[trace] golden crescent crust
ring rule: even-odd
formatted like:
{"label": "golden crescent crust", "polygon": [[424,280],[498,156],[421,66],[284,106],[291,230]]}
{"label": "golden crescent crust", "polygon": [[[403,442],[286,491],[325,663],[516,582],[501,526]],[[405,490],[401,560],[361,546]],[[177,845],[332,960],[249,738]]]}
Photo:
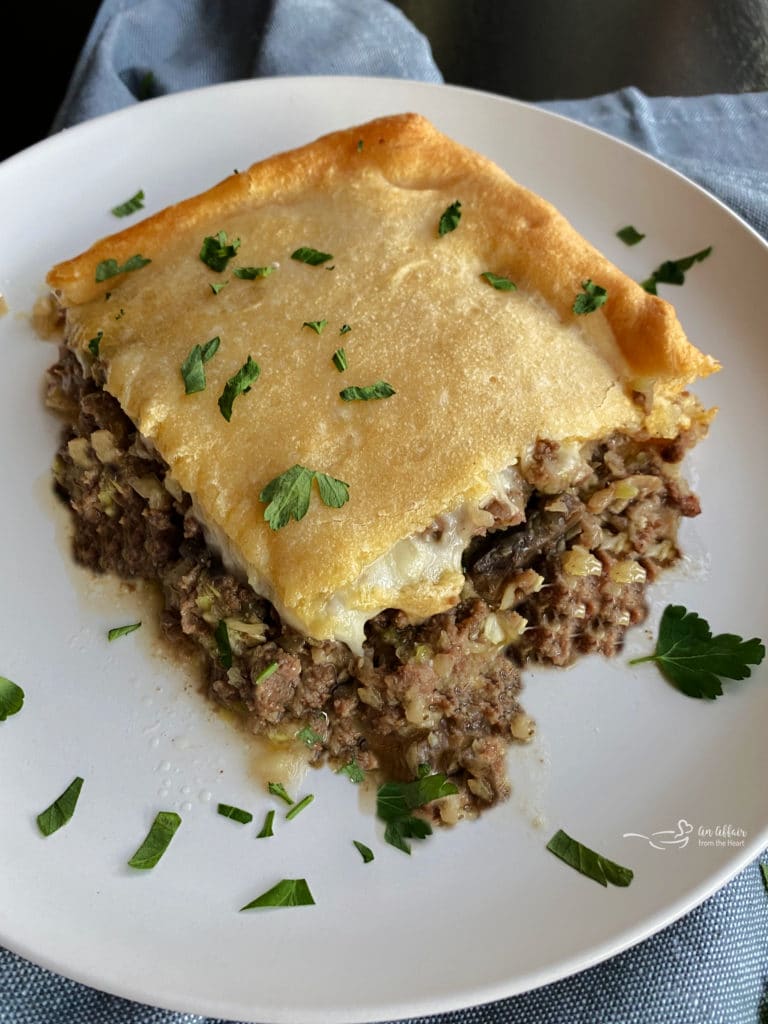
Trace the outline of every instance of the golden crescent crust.
{"label": "golden crescent crust", "polygon": [[[424,616],[446,608],[458,597],[461,573],[425,564],[423,586],[366,571],[402,540],[425,530],[442,515],[489,499],[498,473],[521,458],[537,438],[589,440],[620,430],[642,430],[674,437],[684,416],[673,399],[694,380],[718,369],[720,364],[691,345],[669,303],[644,291],[585,240],[550,203],[519,185],[488,159],[447,137],[418,114],[402,114],[332,133],[298,149],[271,157],[92,246],[88,251],[51,269],[46,279],[66,311],[68,343],[88,361],[88,341],[99,332],[108,389],[167,463],[176,482],[191,495],[211,537],[233,556],[254,584],[310,636],[337,636],[341,605],[372,613],[390,605]],[[340,509],[326,507],[313,489],[309,513],[276,532],[265,521],[259,493],[271,479],[297,463],[347,482],[350,501]],[[218,335],[220,349],[206,365],[206,391],[186,396],[179,368],[192,347]],[[249,355],[262,368],[258,382],[235,400],[230,423],[221,415],[216,399]],[[216,274],[198,258],[204,237],[222,231],[241,244],[226,270]],[[572,313],[573,301],[587,278],[608,290],[605,306],[583,317]],[[389,381],[396,394],[383,400],[344,402],[340,388]],[[138,253],[152,262],[97,284],[96,268],[104,259],[123,264]],[[443,211],[457,199],[462,205],[458,228],[440,237],[436,226]],[[312,246],[334,256],[320,267],[290,259],[299,246]],[[270,276],[251,281],[234,278],[234,266],[274,266]],[[488,271],[511,278],[518,290],[498,291],[481,276]],[[350,367],[340,374],[331,358],[342,345]],[[637,404],[635,390],[654,395],[650,411]],[[319,335],[304,324],[323,320],[327,323]]]}

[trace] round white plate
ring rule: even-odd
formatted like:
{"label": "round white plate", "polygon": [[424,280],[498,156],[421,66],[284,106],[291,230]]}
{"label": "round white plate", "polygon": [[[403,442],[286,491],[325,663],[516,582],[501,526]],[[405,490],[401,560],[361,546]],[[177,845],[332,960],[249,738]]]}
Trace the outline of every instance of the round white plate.
{"label": "round white plate", "polygon": [[[518,102],[465,89],[391,80],[311,77],[246,81],[153,100],[84,124],[34,146],[0,165],[0,288],[10,309],[0,320],[0,429],[3,440],[3,498],[0,509],[1,674],[24,686],[26,706],[0,725],[0,942],[28,959],[97,988],[152,1005],[244,1021],[335,1024],[423,1015],[502,998],[581,970],[658,930],[713,892],[768,844],[764,778],[766,665],[714,702],[691,700],[669,686],[653,665],[628,667],[629,656],[650,652],[661,609],[670,600],[701,613],[717,632],[764,636],[766,617],[764,510],[768,503],[762,444],[766,429],[768,247],[744,223],[701,189],[638,151],[592,130]],[[513,799],[480,818],[416,843],[411,858],[385,844],[369,795],[329,771],[311,772],[296,788],[316,800],[290,823],[278,807],[274,839],[254,839],[271,800],[254,768],[255,752],[244,736],[211,709],[184,669],[163,654],[141,598],[107,581],[94,584],[69,559],[66,511],[51,496],[50,467],[59,427],[42,402],[42,375],[55,356],[54,346],[37,338],[28,320],[49,266],[123,226],[108,211],[142,188],[148,213],[206,187],[256,159],[382,114],[418,110],[451,135],[496,160],[514,177],[554,202],[587,237],[630,274],[642,279],[662,261],[715,247],[680,288],[664,287],[692,340],[725,366],[696,390],[719,410],[710,435],[689,461],[704,513],[684,526],[687,564],[653,591],[652,617],[614,661],[590,657],[567,671],[527,671],[524,700],[540,726],[534,745],[510,752]],[[629,889],[603,888],[568,868],[544,848],[558,827],[636,873]],[[184,822],[158,867],[142,873],[125,866],[158,810],[178,810]],[[239,908],[283,877],[307,879],[317,903],[312,907],[238,913]],[[74,819],[44,840],[34,819],[77,774],[86,780]],[[668,846],[624,834],[675,833],[681,819],[693,826],[686,843]],[[215,814],[218,800],[252,810],[254,824],[242,827]],[[106,630],[144,615],[142,630],[108,644]],[[647,234],[641,245],[627,249],[614,234],[630,222]],[[376,860],[364,865],[351,840],[372,846]]]}

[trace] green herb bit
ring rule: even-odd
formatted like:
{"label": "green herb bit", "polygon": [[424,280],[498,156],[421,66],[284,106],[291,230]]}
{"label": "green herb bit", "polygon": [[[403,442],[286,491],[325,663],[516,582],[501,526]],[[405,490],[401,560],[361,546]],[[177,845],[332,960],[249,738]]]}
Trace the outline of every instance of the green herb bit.
{"label": "green herb bit", "polygon": [[333,258],[332,254],[325,253],[311,247],[302,246],[296,249],[291,255],[292,259],[314,266],[317,266]]}
{"label": "green herb bit", "polygon": [[314,798],[314,794],[309,794],[300,801],[292,806],[285,816],[287,820],[291,820],[296,817],[299,813],[313,802]]}
{"label": "green herb bit", "polygon": [[635,227],[631,225],[627,225],[616,232],[617,237],[628,246],[634,246],[644,239],[646,235],[637,231]]}
{"label": "green herb bit", "polygon": [[131,257],[121,267],[116,259],[112,258],[101,261],[97,266],[95,274],[95,281],[98,283],[120,274],[137,270],[151,262],[150,258],[145,258],[138,253]]}
{"label": "green herb bit", "polygon": [[296,733],[296,738],[305,744],[309,749],[313,748],[319,744],[322,745],[323,739],[320,735],[309,726],[305,726]]}
{"label": "green herb bit", "polygon": [[268,782],[268,791],[273,795],[290,805],[294,805],[294,800],[290,797],[282,783]]}
{"label": "green herb bit", "polygon": [[603,857],[571,837],[559,829],[547,844],[547,849],[576,870],[606,887],[609,883],[617,886],[626,887],[631,883],[634,874],[632,870]]}
{"label": "green herb bit", "polygon": [[354,759],[338,769],[338,773],[346,775],[349,780],[353,783],[358,784],[364,781],[365,775],[364,771]]}
{"label": "green herb bit", "polygon": [[260,367],[249,354],[246,362],[240,370],[227,381],[223,393],[217,401],[222,414],[227,421],[231,421],[232,409],[235,398],[250,391],[260,374]]}
{"label": "green herb bit", "polygon": [[216,236],[205,236],[199,255],[200,260],[216,272],[222,272],[226,267],[229,261],[236,255],[241,243],[239,238],[235,238],[230,242],[225,231],[219,231]]}
{"label": "green herb bit", "polygon": [[164,811],[157,814],[146,837],[140,846],[128,862],[128,865],[137,869],[146,870],[153,868],[161,858],[167,849],[174,835],[181,824],[181,818],[177,813]]}
{"label": "green herb bit", "polygon": [[350,325],[345,323],[341,327],[339,331],[340,336],[350,332],[352,329]]}
{"label": "green herb bit", "polygon": [[349,500],[348,484],[333,477],[296,464],[268,483],[259,494],[259,500],[268,504],[264,512],[264,517],[274,531],[287,525],[291,518],[299,522],[306,514],[309,507],[313,479],[317,481],[319,494],[323,503],[330,507],[339,508]]}
{"label": "green herb bit", "polygon": [[694,264],[702,261],[710,255],[714,247],[710,246],[689,256],[676,260],[665,261],[653,271],[650,277],[642,282],[642,287],[651,294],[657,294],[657,284],[663,284],[682,285],[685,280],[685,274]]}
{"label": "green herb bit", "polygon": [[36,820],[40,831],[46,837],[55,832],[68,822],[73,816],[84,781],[81,777],[76,777],[62,794],[47,808],[38,815]]}
{"label": "green herb bit", "polygon": [[270,809],[267,813],[262,828],[255,838],[264,838],[273,837],[274,833],[273,828],[273,824],[275,816],[275,812],[274,809]]}
{"label": "green herb bit", "polygon": [[249,824],[253,819],[253,815],[249,812],[234,806],[222,803],[219,803],[217,807],[217,813],[222,816],[229,818],[243,824]]}
{"label": "green herb bit", "polygon": [[243,911],[260,908],[286,907],[314,905],[315,902],[305,879],[284,879],[239,910]]}
{"label": "green herb bit", "polygon": [[125,625],[113,628],[108,631],[107,638],[109,642],[129,634],[139,629],[142,623],[140,621],[135,623]]}
{"label": "green herb bit", "polygon": [[580,315],[587,314],[595,311],[607,301],[607,293],[606,289],[594,283],[589,279],[582,282],[582,286],[583,292],[577,295],[572,308],[573,312]]}
{"label": "green herb bit", "polygon": [[344,372],[348,367],[348,362],[346,353],[344,348],[340,346],[333,354],[332,361],[338,372]]}
{"label": "green herb bit", "polygon": [[210,360],[217,351],[220,344],[220,338],[216,335],[203,345],[195,344],[181,367],[181,375],[184,382],[186,395],[204,391],[206,387],[206,378],[204,368],[204,363]]}
{"label": "green herb bit", "polygon": [[96,336],[90,339],[87,346],[88,348],[95,358],[98,358],[100,353],[100,345],[103,335],[103,331],[99,330]]}
{"label": "green herb bit", "polygon": [[361,386],[350,386],[343,389],[339,392],[340,397],[345,401],[365,401],[388,398],[395,394],[395,390],[390,384],[382,380],[380,380],[371,385]]}
{"label": "green herb bit", "polygon": [[449,782],[443,773],[427,774],[421,771],[420,778],[408,783],[388,782],[379,787],[377,794],[377,816],[386,823],[385,834],[385,841],[406,853],[411,854],[411,848],[407,840],[415,838],[423,839],[432,834],[432,828],[426,820],[412,815],[411,811],[420,808],[437,799],[456,794],[458,790],[454,784]]}
{"label": "green herb bit", "polygon": [[214,295],[218,295],[223,288],[229,283],[229,280],[217,283],[210,283],[209,286],[211,290]]}
{"label": "green herb bit", "polygon": [[374,860],[374,855],[372,851],[368,846],[357,840],[352,840],[353,844],[360,853],[364,863],[369,863]]}
{"label": "green herb bit", "polygon": [[446,208],[441,216],[438,225],[438,234],[440,237],[455,230],[458,226],[461,216],[461,202],[457,200]]}
{"label": "green herb bit", "polygon": [[357,143],[357,152],[362,152],[364,145],[364,141],[363,139],[359,139]]}
{"label": "green herb bit", "polygon": [[751,674],[751,666],[757,666],[763,661],[766,651],[764,644],[757,638],[746,640],[735,634],[713,635],[708,623],[695,612],[689,612],[681,605],[667,605],[661,618],[655,654],[632,659],[629,664],[655,661],[664,676],[676,687],[691,698],[715,699],[722,694],[721,678],[736,680],[748,678]]}
{"label": "green herb bit", "polygon": [[8,678],[0,676],[0,721],[4,721],[9,717],[18,713],[23,706],[25,695],[23,689]]}
{"label": "green herb bit", "polygon": [[768,864],[762,862],[760,866],[765,886],[768,891]]}
{"label": "green herb bit", "polygon": [[143,190],[139,190],[128,200],[112,208],[111,213],[117,217],[125,217],[143,208],[145,195]]}
{"label": "green herb bit", "polygon": [[125,310],[121,307],[118,314],[117,315],[113,318],[117,321],[121,320],[125,314]]}
{"label": "green herb bit", "polygon": [[483,278],[496,289],[502,291],[512,291],[517,289],[516,284],[510,279],[506,277],[498,275],[487,270],[479,275]]}
{"label": "green herb bit", "polygon": [[264,278],[274,272],[276,268],[271,265],[266,266],[255,266],[241,267],[234,269],[234,274],[237,278],[247,280],[252,280]]}
{"label": "green herb bit", "polygon": [[139,82],[136,94],[138,100],[141,101],[151,98],[155,95],[155,80],[154,73],[150,70],[143,75]]}
{"label": "green herb bit", "polygon": [[319,336],[327,325],[327,319],[322,319],[320,320],[303,322],[302,326],[312,329]]}
{"label": "green herb bit", "polygon": [[261,683],[273,675],[278,669],[278,662],[275,661],[268,665],[253,681],[253,685],[255,686]]}
{"label": "green herb bit", "polygon": [[216,643],[220,662],[225,669],[231,669],[233,662],[233,656],[228,627],[226,621],[222,619],[218,623],[214,632],[214,636]]}

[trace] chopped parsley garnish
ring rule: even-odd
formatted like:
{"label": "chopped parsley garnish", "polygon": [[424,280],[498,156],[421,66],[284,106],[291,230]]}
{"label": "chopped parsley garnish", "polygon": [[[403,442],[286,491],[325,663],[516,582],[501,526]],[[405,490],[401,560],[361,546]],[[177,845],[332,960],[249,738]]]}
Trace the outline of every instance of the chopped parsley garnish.
{"label": "chopped parsley garnish", "polygon": [[350,325],[345,323],[341,327],[339,331],[340,336],[350,332],[352,329]]}
{"label": "chopped parsley garnish", "polygon": [[245,364],[236,374],[227,381],[223,392],[218,401],[219,408],[225,419],[230,422],[232,414],[232,409],[235,398],[250,391],[260,374],[260,367],[249,355]]}
{"label": "chopped parsley garnish", "polygon": [[575,314],[587,314],[595,311],[607,301],[607,293],[606,289],[596,284],[590,279],[582,282],[582,286],[583,292],[578,294],[575,299],[572,309]]}
{"label": "chopped parsley garnish", "polygon": [[506,277],[498,275],[490,271],[486,271],[479,275],[483,278],[497,290],[506,291],[511,291],[516,290],[517,286],[512,280]]}
{"label": "chopped parsley garnish", "polygon": [[249,812],[235,806],[219,803],[217,807],[217,813],[222,816],[232,819],[242,824],[249,824],[253,819],[253,815]]}
{"label": "chopped parsley garnish", "polygon": [[268,504],[264,512],[264,517],[274,531],[287,525],[291,518],[300,521],[308,511],[313,480],[317,481],[320,497],[324,504],[330,507],[339,508],[349,500],[348,484],[326,474],[317,472],[296,464],[269,482],[259,494],[259,500]]}
{"label": "chopped parsley garnish", "polygon": [[131,257],[121,267],[116,259],[112,258],[101,261],[97,266],[95,274],[95,280],[100,283],[110,278],[118,275],[136,270],[150,263],[151,259],[142,257],[139,253]]}
{"label": "chopped parsley garnish", "polygon": [[446,208],[441,216],[438,225],[438,234],[440,237],[455,230],[459,223],[461,216],[461,202],[457,200]]}
{"label": "chopped parsley garnish", "polygon": [[117,321],[121,320],[125,314],[125,310],[121,307],[118,314],[117,315],[113,318]]}
{"label": "chopped parsley garnish", "polygon": [[364,145],[364,141],[363,139],[359,139],[357,143],[357,151],[360,152],[363,150]]}
{"label": "chopped parsley garnish", "polygon": [[352,840],[353,844],[360,853],[364,863],[368,863],[374,860],[374,854],[368,846],[357,840]]}
{"label": "chopped parsley garnish", "polygon": [[315,902],[305,879],[284,879],[239,910],[244,911],[259,908],[286,907],[314,905]]}
{"label": "chopped parsley garnish", "polygon": [[547,844],[547,849],[576,870],[606,887],[610,884],[623,887],[628,886],[633,878],[633,871],[601,856],[568,835],[562,830],[558,830]]}
{"label": "chopped parsley garnish", "polygon": [[266,814],[264,823],[260,831],[255,838],[266,838],[274,836],[273,825],[275,814],[274,809],[270,809]]}
{"label": "chopped parsley garnish", "polygon": [[139,190],[128,200],[112,208],[111,213],[117,217],[125,217],[143,208],[145,195],[143,190]]}
{"label": "chopped parsley garnish", "polygon": [[292,806],[285,816],[287,820],[291,820],[294,818],[314,800],[314,794],[309,794],[300,801]]}
{"label": "chopped parsley garnish", "polygon": [[339,392],[340,397],[345,401],[364,401],[388,398],[395,394],[395,390],[390,384],[382,380],[380,380],[371,385],[361,386],[350,386],[343,389]]}
{"label": "chopped parsley garnish", "polygon": [[317,266],[333,258],[332,254],[325,253],[311,247],[302,246],[295,250],[291,255],[292,259],[314,266]]}
{"label": "chopped parsley garnish", "polygon": [[253,280],[265,277],[273,273],[276,268],[271,265],[266,266],[259,266],[239,267],[234,270],[234,275],[240,279],[249,280]]}
{"label": "chopped parsley garnish", "polygon": [[273,795],[290,805],[294,805],[294,800],[290,797],[282,783],[268,782],[268,791]]}
{"label": "chopped parsley garnish", "polygon": [[181,367],[181,374],[184,382],[186,395],[201,392],[206,389],[206,378],[204,368],[204,363],[210,360],[217,351],[220,344],[220,338],[216,335],[203,345],[195,344]]}
{"label": "chopped parsley garnish", "polygon": [[296,733],[296,738],[300,740],[308,747],[312,748],[319,744],[323,744],[323,738],[309,726],[305,726]]}
{"label": "chopped parsley garnish", "polygon": [[228,263],[236,254],[241,243],[239,238],[235,238],[229,243],[226,231],[219,231],[216,236],[205,236],[199,255],[202,262],[215,271],[222,272],[226,267]]}
{"label": "chopped parsley garnish", "polygon": [[214,295],[218,295],[223,288],[229,283],[229,280],[217,283],[210,283],[209,286],[211,290]]}
{"label": "chopped parsley garnish", "polygon": [[765,645],[757,638],[746,640],[735,634],[713,635],[708,623],[695,612],[689,612],[681,605],[667,605],[661,618],[655,654],[632,659],[631,665],[655,660],[664,677],[689,697],[715,699],[722,694],[721,678],[736,680],[748,678],[751,674],[751,666],[758,666],[765,657]]}
{"label": "chopped parsley garnish", "polygon": [[415,838],[423,839],[432,834],[431,825],[425,819],[412,815],[411,811],[420,808],[433,801],[457,793],[459,789],[442,773],[428,774],[429,766],[421,766],[419,778],[409,783],[392,782],[386,783],[379,787],[377,794],[377,816],[386,823],[385,834],[385,841],[406,853],[411,854],[411,848],[407,840]]}
{"label": "chopped parsley garnish", "polygon": [[228,627],[226,621],[222,619],[218,623],[214,632],[214,636],[216,643],[220,662],[225,669],[231,668],[233,663],[233,657]]}
{"label": "chopped parsley garnish", "polygon": [[81,777],[76,777],[62,794],[47,808],[38,815],[36,820],[40,831],[44,836],[49,836],[68,822],[73,816],[84,781]]}
{"label": "chopped parsley garnish", "polygon": [[635,227],[631,225],[627,225],[616,232],[617,237],[628,246],[632,246],[637,244],[644,239],[646,235],[637,231]]}
{"label": "chopped parsley garnish", "polygon": [[355,760],[352,760],[338,769],[338,773],[346,775],[349,780],[356,784],[360,783],[365,779],[365,774],[363,770]]}
{"label": "chopped parsley garnish", "polygon": [[109,642],[129,634],[139,629],[142,623],[141,621],[134,623],[113,628],[109,630],[107,636]]}
{"label": "chopped parsley garnish", "polygon": [[651,276],[642,282],[642,287],[651,294],[657,294],[657,284],[663,284],[682,285],[685,280],[685,274],[695,263],[700,262],[707,258],[712,253],[712,245],[702,250],[689,256],[676,260],[665,261],[652,272]]}
{"label": "chopped parsley garnish", "polygon": [[278,670],[278,662],[275,661],[268,665],[253,681],[253,685],[255,686],[269,678],[272,675]]}
{"label": "chopped parsley garnish", "polygon": [[99,357],[100,345],[103,335],[103,331],[99,330],[95,336],[89,340],[87,347],[96,359]]}
{"label": "chopped parsley garnish", "polygon": [[181,824],[181,817],[175,812],[162,811],[157,814],[145,839],[128,862],[129,866],[138,869],[145,870],[153,868],[161,858],[167,849],[174,835]]}
{"label": "chopped parsley garnish", "polygon": [[0,721],[4,721],[9,717],[19,712],[23,705],[25,695],[23,689],[9,679],[5,677],[0,676]]}
{"label": "chopped parsley garnish", "polygon": [[340,347],[333,353],[332,360],[334,365],[339,372],[344,372],[348,367],[348,362],[346,353],[344,348]]}
{"label": "chopped parsley garnish", "polygon": [[322,320],[308,321],[303,322],[302,326],[310,328],[319,336],[327,325],[327,319],[320,319]]}

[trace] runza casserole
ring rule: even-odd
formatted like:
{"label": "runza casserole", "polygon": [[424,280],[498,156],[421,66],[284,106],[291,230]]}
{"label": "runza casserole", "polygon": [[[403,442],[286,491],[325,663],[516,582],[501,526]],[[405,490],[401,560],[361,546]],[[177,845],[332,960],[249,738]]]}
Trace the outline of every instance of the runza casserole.
{"label": "runza casserole", "polygon": [[48,403],[66,417],[65,436],[55,461],[56,485],[73,509],[75,557],[93,570],[158,581],[164,593],[166,630],[198,645],[213,698],[240,711],[253,731],[330,764],[410,779],[426,764],[451,776],[460,788],[443,815],[454,819],[507,796],[506,751],[511,739],[527,739],[533,726],[518,702],[521,668],[529,659],[567,665],[580,651],[616,652],[627,627],[644,619],[646,584],[678,558],[677,524],[700,507],[677,470],[684,454],[706,431],[712,416],[686,388],[719,365],[688,342],[672,307],[634,282],[591,246],[550,204],[416,114],[404,114],[339,131],[265,160],[96,244],[47,274],[64,325],[60,359],[48,374]]}

